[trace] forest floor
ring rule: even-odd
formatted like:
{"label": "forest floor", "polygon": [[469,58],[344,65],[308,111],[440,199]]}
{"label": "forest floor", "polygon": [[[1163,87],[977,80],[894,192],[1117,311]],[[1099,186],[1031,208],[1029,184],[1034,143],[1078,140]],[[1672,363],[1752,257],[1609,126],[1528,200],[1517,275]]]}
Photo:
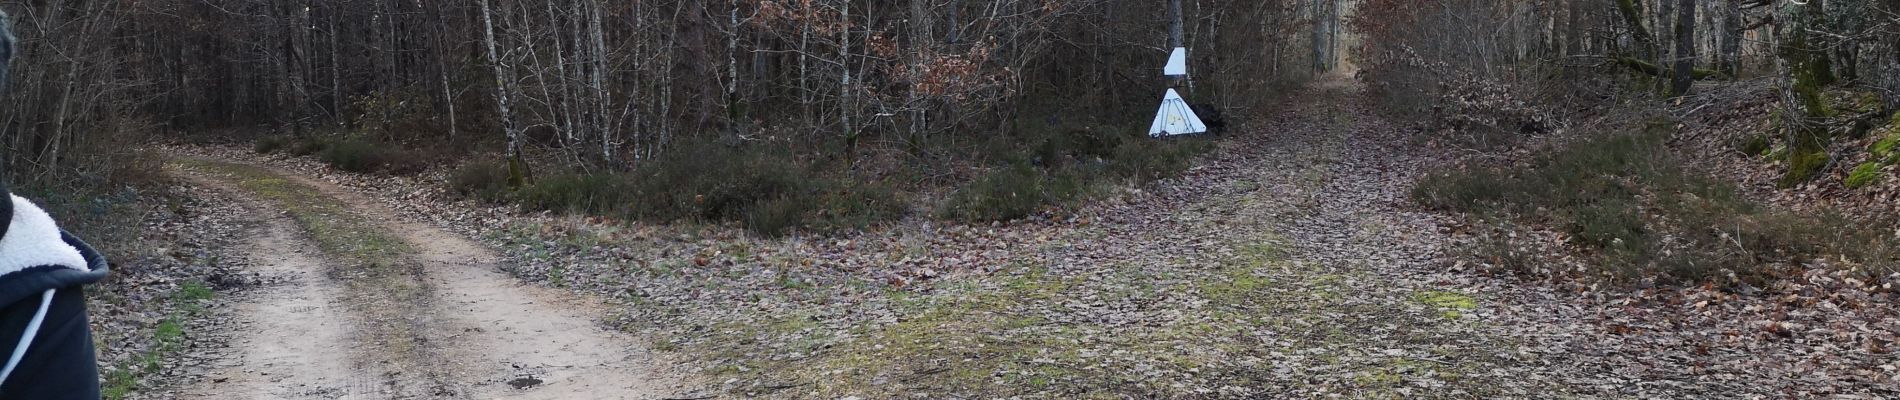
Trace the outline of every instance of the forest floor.
{"label": "forest floor", "polygon": [[[308,159],[264,157],[236,148],[172,148],[192,180],[246,194],[263,225],[249,249],[264,275],[285,275],[237,302],[246,326],[227,340],[230,355],[193,391],[208,394],[241,390],[291,398],[327,398],[352,389],[372,398],[446,394],[473,397],[657,398],[672,394],[690,398],[1253,398],[1272,397],[1733,398],[1892,395],[1900,384],[1900,363],[1890,353],[1840,347],[1850,339],[1781,336],[1734,321],[1770,313],[1780,298],[1747,298],[1699,289],[1613,289],[1523,281],[1469,269],[1452,254],[1461,220],[1419,210],[1406,197],[1418,176],[1453,164],[1374,112],[1356,85],[1338,77],[1314,84],[1262,121],[1239,128],[1184,176],[1108,196],[1074,212],[985,227],[916,218],[868,232],[816,237],[759,238],[733,226],[662,225],[540,214],[452,199],[441,191],[442,172],[401,178],[335,173]],[[1894,305],[1868,302],[1834,314],[1796,313],[1811,325],[1849,324],[1891,337]],[[277,378],[277,372],[342,363],[356,376]],[[323,238],[338,232],[370,232],[402,245]],[[330,327],[286,319],[325,314],[359,322]],[[264,347],[276,332],[310,332],[290,343]],[[540,385],[517,393],[505,384],[531,375]],[[414,300],[375,305],[383,292]],[[357,349],[315,357],[297,355],[325,349]],[[538,286],[516,286],[494,267]],[[591,321],[602,319],[626,334],[605,332]],[[543,323],[570,328],[535,333]],[[365,285],[354,274],[384,278]]]}

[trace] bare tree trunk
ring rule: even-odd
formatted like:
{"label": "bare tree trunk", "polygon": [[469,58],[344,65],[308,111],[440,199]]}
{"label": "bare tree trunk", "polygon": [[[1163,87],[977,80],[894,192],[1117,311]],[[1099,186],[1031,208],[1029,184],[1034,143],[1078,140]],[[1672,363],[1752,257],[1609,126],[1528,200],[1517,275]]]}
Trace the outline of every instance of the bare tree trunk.
{"label": "bare tree trunk", "polygon": [[1583,17],[1584,12],[1583,3],[1587,0],[1567,0],[1566,18],[1564,36],[1564,50],[1563,55],[1568,56],[1585,54],[1583,47],[1584,40]]}
{"label": "bare tree trunk", "polygon": [[[590,83],[593,94],[595,122],[599,131],[601,143],[601,161],[610,164],[614,162],[619,151],[617,122],[609,122],[609,111],[612,106],[612,94],[606,83],[607,71],[610,67],[609,56],[605,42],[605,27],[601,17],[604,12],[600,0],[588,0],[588,20],[591,46],[593,54],[590,79]],[[627,95],[631,98],[636,95],[635,89],[629,88]]]}
{"label": "bare tree trunk", "polygon": [[1720,1],[1718,6],[1722,9],[1721,22],[1720,49],[1718,53],[1717,71],[1732,77],[1739,77],[1742,45],[1745,33],[1742,21],[1742,15],[1738,1]]}
{"label": "bare tree trunk", "polygon": [[[1168,12],[1169,24],[1168,28],[1169,50],[1171,52],[1175,48],[1185,47],[1184,26],[1184,14],[1182,6],[1182,0],[1169,0],[1168,5]],[[1181,87],[1185,82],[1185,77],[1179,76],[1172,76],[1168,78],[1168,85],[1171,87]]]}
{"label": "bare tree trunk", "polygon": [[1657,0],[1659,5],[1654,16],[1655,33],[1659,36],[1657,41],[1659,48],[1658,53],[1652,61],[1659,72],[1655,77],[1656,87],[1667,95],[1671,85],[1666,73],[1660,73],[1672,67],[1677,56],[1674,48],[1676,31],[1674,27],[1677,18],[1676,9],[1677,0]]}
{"label": "bare tree trunk", "polygon": [[1336,68],[1340,64],[1338,46],[1339,29],[1341,17],[1340,12],[1340,0],[1328,0],[1329,14],[1327,21],[1328,31],[1327,35],[1328,39],[1327,62],[1329,70]]}
{"label": "bare tree trunk", "polygon": [[487,50],[487,57],[495,76],[497,108],[502,120],[507,142],[505,155],[509,164],[509,173],[508,180],[511,187],[521,187],[525,182],[527,173],[525,163],[521,156],[521,135],[510,107],[512,87],[512,74],[498,53],[491,8],[488,0],[479,0],[484,26],[484,40]]}
{"label": "bare tree trunk", "polygon": [[1167,12],[1168,12],[1169,23],[1168,30],[1170,48],[1185,47],[1184,26],[1184,15],[1182,5],[1182,0],[1169,0]]}
{"label": "bare tree trunk", "polygon": [[739,73],[737,57],[739,40],[741,33],[741,28],[739,16],[739,4],[737,0],[729,0],[729,10],[728,31],[726,47],[727,63],[726,73],[727,77],[725,88],[725,101],[730,139],[734,143],[738,143],[744,140],[746,134],[747,116],[747,111],[739,96],[739,81],[741,77]]}
{"label": "bare tree trunk", "polygon": [[852,77],[849,60],[851,15],[850,0],[841,1],[841,20],[843,24],[839,34],[838,58],[842,72],[840,83],[840,110],[841,126],[845,147],[847,163],[854,163],[858,136],[857,130],[853,123],[852,115],[855,111],[853,102],[854,92],[851,81]]}
{"label": "bare tree trunk", "polygon": [[338,37],[340,33],[337,27],[338,10],[332,6],[328,15],[330,54],[331,101],[331,110],[332,119],[339,125],[344,121],[342,103],[343,99],[341,78],[340,49]]}
{"label": "bare tree trunk", "polygon": [[812,31],[810,24],[800,24],[800,38],[798,55],[799,71],[798,87],[799,91],[799,99],[803,121],[808,124],[817,125],[813,108],[814,101],[810,84],[809,63],[809,45]]}
{"label": "bare tree trunk", "polygon": [[1674,74],[1671,87],[1670,95],[1687,95],[1693,83],[1693,68],[1697,59],[1695,37],[1695,14],[1697,7],[1694,0],[1678,0],[1677,13],[1675,32],[1675,45]]}
{"label": "bare tree trunk", "polygon": [[931,42],[929,31],[930,21],[926,14],[926,0],[909,0],[911,32],[909,55],[911,59],[909,64],[910,84],[907,91],[906,107],[910,110],[909,130],[912,137],[922,138],[927,130],[926,109],[923,99],[918,90],[918,85],[924,74],[923,64],[927,56],[926,50]]}

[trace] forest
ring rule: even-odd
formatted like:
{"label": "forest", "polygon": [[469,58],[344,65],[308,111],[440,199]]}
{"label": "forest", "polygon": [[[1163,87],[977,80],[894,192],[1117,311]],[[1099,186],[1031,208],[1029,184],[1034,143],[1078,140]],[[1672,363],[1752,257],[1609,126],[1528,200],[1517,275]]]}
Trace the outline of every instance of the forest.
{"label": "forest", "polygon": [[[0,0],[15,42],[0,98],[0,179],[111,260],[111,276],[87,289],[104,398],[1026,398],[1608,397],[1613,398],[1882,397],[1900,395],[1900,120],[1900,0],[465,0],[436,2],[373,0]],[[1159,138],[1148,129],[1169,90],[1179,91],[1208,132]],[[1173,49],[1186,48],[1188,75],[1162,75]]]}

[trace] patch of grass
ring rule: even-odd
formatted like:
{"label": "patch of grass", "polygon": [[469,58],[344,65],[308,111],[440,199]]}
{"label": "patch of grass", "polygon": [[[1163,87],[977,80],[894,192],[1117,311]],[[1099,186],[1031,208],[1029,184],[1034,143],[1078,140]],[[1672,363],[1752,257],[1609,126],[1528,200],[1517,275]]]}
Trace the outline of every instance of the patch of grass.
{"label": "patch of grass", "polygon": [[[1070,355],[1054,354],[1073,339],[1065,329],[1037,326],[1033,316],[1016,314],[1018,305],[1025,299],[1047,297],[1070,286],[1059,279],[1032,271],[1015,283],[1023,290],[962,292],[933,299],[920,311],[895,324],[870,332],[865,339],[848,343],[846,348],[833,351],[840,356],[812,368],[817,371],[843,371],[826,379],[845,387],[891,390],[887,396],[899,395],[905,388],[866,384],[884,379],[901,379],[907,387],[955,388],[1006,397],[1024,390],[1043,390],[1091,378],[1086,372],[1046,362],[1051,359],[1069,360]],[[1015,371],[999,378],[1010,380],[1011,385],[995,385],[995,371]],[[996,334],[1014,330],[1017,334],[1006,340]]]}
{"label": "patch of grass", "polygon": [[[1427,176],[1414,189],[1412,199],[1428,208],[1479,215],[1496,222],[1518,221],[1555,227],[1568,233],[1572,243],[1582,246],[1605,276],[1619,280],[1653,277],[1665,282],[1761,283],[1786,272],[1786,266],[1819,257],[1843,258],[1874,265],[1894,265],[1895,239],[1871,225],[1817,216],[1768,211],[1740,198],[1733,185],[1690,173],[1664,146],[1665,133],[1652,130],[1640,133],[1607,135],[1543,151],[1526,165],[1472,169]],[[1515,245],[1494,243],[1465,249],[1481,261],[1512,260],[1519,263],[1532,261],[1520,254],[1507,254]],[[1828,156],[1795,154],[1795,163],[1826,164]],[[1536,271],[1534,266],[1518,266],[1515,271]]]}
{"label": "patch of grass", "polygon": [[183,322],[195,317],[205,310],[198,302],[215,298],[215,293],[202,282],[190,281],[182,284],[170,294],[172,312],[161,319],[153,327],[151,345],[147,351],[119,364],[104,376],[101,388],[103,398],[110,400],[124,399],[139,389],[141,377],[160,372],[163,368],[163,361],[183,350],[187,333]]}
{"label": "patch of grass", "polygon": [[1255,270],[1273,263],[1285,261],[1286,253],[1277,247],[1267,244],[1255,244],[1241,248],[1240,259],[1223,267],[1219,280],[1203,283],[1200,288],[1203,297],[1217,303],[1231,305],[1248,301],[1253,298],[1255,293],[1273,284],[1272,279],[1256,274]]}
{"label": "patch of grass", "polygon": [[1867,186],[1877,181],[1882,175],[1880,163],[1872,162],[1868,162],[1859,165],[1851,171],[1849,175],[1844,181],[1844,186],[1850,189],[1855,189]]}
{"label": "patch of grass", "polygon": [[1456,319],[1462,317],[1463,312],[1477,308],[1477,301],[1470,296],[1461,293],[1446,291],[1423,291],[1415,294],[1412,300],[1441,310],[1441,315],[1449,319]]}

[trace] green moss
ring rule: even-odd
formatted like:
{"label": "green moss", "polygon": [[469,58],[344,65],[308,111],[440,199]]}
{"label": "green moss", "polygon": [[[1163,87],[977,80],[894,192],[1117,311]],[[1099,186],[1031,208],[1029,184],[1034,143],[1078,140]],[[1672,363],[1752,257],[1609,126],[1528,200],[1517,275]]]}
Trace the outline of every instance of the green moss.
{"label": "green moss", "polygon": [[1850,107],[1857,113],[1865,113],[1877,111],[1884,105],[1884,103],[1877,92],[1857,91],[1852,94]]}
{"label": "green moss", "polygon": [[1788,156],[1788,168],[1778,183],[1783,187],[1789,187],[1812,180],[1831,161],[1830,156],[1823,150],[1798,150]]}
{"label": "green moss", "polygon": [[1896,113],[1894,122],[1890,124],[1878,134],[1881,138],[1872,145],[1869,150],[1874,157],[1875,161],[1890,164],[1900,164],[1900,113]]}
{"label": "green moss", "polygon": [[1204,297],[1217,303],[1228,304],[1243,302],[1254,293],[1268,287],[1273,281],[1255,273],[1256,269],[1285,259],[1287,255],[1285,251],[1273,245],[1262,243],[1244,245],[1239,253],[1240,259],[1224,268],[1221,280],[1203,283],[1200,290]]}
{"label": "green moss", "polygon": [[1226,281],[1210,283],[1202,288],[1202,293],[1206,298],[1222,303],[1230,303],[1243,300],[1248,294],[1266,287],[1271,283],[1270,279],[1254,275],[1250,269],[1244,271],[1238,270],[1231,271]]}
{"label": "green moss", "polygon": [[1869,162],[1862,164],[1855,168],[1845,180],[1844,184],[1847,188],[1854,189],[1864,187],[1877,181],[1881,176],[1880,164],[1875,162]]}
{"label": "green moss", "polygon": [[1461,293],[1446,291],[1425,291],[1414,294],[1414,301],[1440,309],[1444,317],[1454,319],[1462,317],[1462,312],[1477,308],[1477,302],[1474,298]]}

